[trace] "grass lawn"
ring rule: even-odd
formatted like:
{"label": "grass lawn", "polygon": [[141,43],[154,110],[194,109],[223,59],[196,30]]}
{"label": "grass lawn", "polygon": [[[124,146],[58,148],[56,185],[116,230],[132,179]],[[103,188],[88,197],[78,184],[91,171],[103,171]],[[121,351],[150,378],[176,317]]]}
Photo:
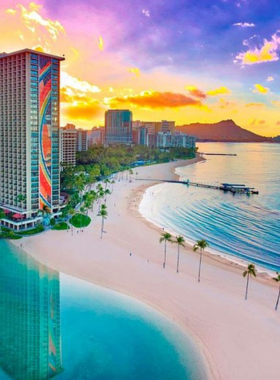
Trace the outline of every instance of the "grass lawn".
{"label": "grass lawn", "polygon": [[65,222],[61,222],[59,223],[58,223],[52,227],[52,230],[65,230],[69,229],[69,227],[67,223]]}
{"label": "grass lawn", "polygon": [[74,227],[79,228],[86,227],[90,224],[91,220],[92,219],[88,216],[81,214],[77,214],[73,216],[69,221]]}

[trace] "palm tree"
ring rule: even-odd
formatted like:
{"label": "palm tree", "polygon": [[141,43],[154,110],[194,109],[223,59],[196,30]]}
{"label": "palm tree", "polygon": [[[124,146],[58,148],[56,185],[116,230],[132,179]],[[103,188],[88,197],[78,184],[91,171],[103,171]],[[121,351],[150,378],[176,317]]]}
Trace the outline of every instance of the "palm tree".
{"label": "palm tree", "polygon": [[175,243],[178,245],[177,262],[177,274],[179,271],[179,260],[180,250],[180,246],[181,246],[185,247],[184,243],[185,241],[183,237],[181,236],[176,236],[175,240],[172,242]]}
{"label": "palm tree", "polygon": [[101,232],[101,238],[100,236],[101,240],[103,235],[104,229],[104,222],[108,215],[108,213],[106,209],[106,205],[102,205],[100,210],[98,214],[97,215],[97,216],[101,216],[102,217]]}
{"label": "palm tree", "polygon": [[250,264],[247,266],[247,270],[243,272],[243,277],[245,278],[247,276],[246,290],[245,295],[245,300],[247,300],[248,292],[249,280],[250,276],[252,276],[256,277],[256,271],[255,266],[254,264]]}
{"label": "palm tree", "polygon": [[105,200],[105,204],[107,200],[107,195],[110,195],[111,193],[112,192],[108,189],[107,188],[104,192]]}
{"label": "palm tree", "polygon": [[168,242],[172,243],[172,235],[170,233],[166,232],[164,233],[162,233],[159,241],[161,244],[164,240],[165,245],[164,243],[164,255],[163,268],[165,268],[166,262],[166,243]]}
{"label": "palm tree", "polygon": [[277,311],[280,297],[280,273],[278,272],[276,272],[277,276],[278,277],[274,277],[273,280],[277,282],[278,284],[279,282],[279,290],[277,299],[275,307],[276,312]]}
{"label": "palm tree", "polygon": [[86,212],[86,208],[85,206],[81,206],[80,209],[80,230],[83,231],[84,223],[83,225],[84,213]]}
{"label": "palm tree", "polygon": [[[71,216],[70,220],[76,213],[76,212],[74,208],[70,208],[69,211],[69,215],[71,215]],[[71,233],[73,236],[73,225],[74,224],[70,223],[71,227]]]}
{"label": "palm tree", "polygon": [[129,169],[129,182],[133,182],[132,181],[133,170],[131,169]]}
{"label": "palm tree", "polygon": [[200,252],[199,268],[198,275],[198,282],[200,282],[201,265],[202,261],[202,257],[204,249],[206,249],[209,245],[207,241],[203,239],[200,240],[199,239],[193,247],[193,251],[196,252],[199,248]]}
{"label": "palm tree", "polygon": [[106,177],[103,181],[103,182],[105,185],[105,191],[107,188],[109,182],[110,184],[110,180],[107,178]]}

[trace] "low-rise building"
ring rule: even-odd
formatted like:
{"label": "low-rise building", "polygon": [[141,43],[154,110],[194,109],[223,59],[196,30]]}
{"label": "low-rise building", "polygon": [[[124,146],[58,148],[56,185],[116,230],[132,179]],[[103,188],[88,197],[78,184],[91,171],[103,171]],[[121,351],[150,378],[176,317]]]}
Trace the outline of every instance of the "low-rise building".
{"label": "low-rise building", "polygon": [[88,147],[95,145],[105,144],[104,143],[104,137],[105,131],[104,127],[93,127],[92,130],[88,131]]}
{"label": "low-rise building", "polygon": [[195,149],[196,145],[196,139],[195,137],[180,133],[181,134],[171,134],[170,132],[166,133],[160,132],[158,133],[152,134],[148,134],[147,139],[147,145],[151,147],[164,148],[178,147]]}

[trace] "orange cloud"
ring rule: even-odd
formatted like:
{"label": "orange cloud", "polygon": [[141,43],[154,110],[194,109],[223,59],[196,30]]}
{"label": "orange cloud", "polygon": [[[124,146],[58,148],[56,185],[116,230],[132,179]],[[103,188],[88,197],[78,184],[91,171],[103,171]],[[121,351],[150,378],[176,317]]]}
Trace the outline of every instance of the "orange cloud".
{"label": "orange cloud", "polygon": [[265,105],[262,103],[249,103],[244,106],[246,107],[262,107]]}
{"label": "orange cloud", "polygon": [[231,107],[235,107],[236,105],[236,103],[227,101],[225,99],[221,98],[220,97],[218,107],[222,109],[230,108]]}
{"label": "orange cloud", "polygon": [[250,125],[254,125],[253,126],[257,125],[261,125],[265,124],[266,121],[264,120],[253,119],[250,121]]}
{"label": "orange cloud", "polygon": [[268,93],[270,89],[259,84],[255,84],[254,87],[256,88],[252,91],[255,93],[267,94]]}
{"label": "orange cloud", "polygon": [[207,91],[206,94],[210,96],[215,96],[225,94],[230,94],[231,92],[227,87],[223,86],[222,86],[218,88],[213,90]]}
{"label": "orange cloud", "polygon": [[178,108],[188,106],[202,107],[201,101],[181,94],[168,92],[164,92],[162,93],[154,91],[145,91],[138,95],[133,95],[122,97],[124,98],[118,97],[112,98],[107,100],[108,104],[112,107],[122,106],[124,105],[131,106],[135,106],[141,108],[157,109],[172,108]]}
{"label": "orange cloud", "polygon": [[34,50],[38,51],[39,52],[46,52],[41,45],[36,45],[38,46],[34,46],[33,49]]}
{"label": "orange cloud", "polygon": [[206,98],[206,94],[202,91],[196,87],[194,86],[187,86],[186,88],[189,92],[190,95],[195,97],[197,98],[204,99]]}
{"label": "orange cloud", "polygon": [[100,105],[101,104],[97,101],[93,100],[93,101],[87,104],[81,103],[83,104],[77,104],[76,106],[70,105],[65,108],[62,110],[62,114],[64,117],[64,119],[75,120],[79,120],[90,121],[90,119],[93,119],[102,115],[105,111]]}
{"label": "orange cloud", "polygon": [[79,120],[90,121],[90,119],[94,118],[101,115],[105,111],[98,100],[94,99],[90,96],[82,93],[74,93],[71,89],[67,88],[62,88],[60,94],[60,100],[62,104],[62,115],[64,119],[75,120]]}

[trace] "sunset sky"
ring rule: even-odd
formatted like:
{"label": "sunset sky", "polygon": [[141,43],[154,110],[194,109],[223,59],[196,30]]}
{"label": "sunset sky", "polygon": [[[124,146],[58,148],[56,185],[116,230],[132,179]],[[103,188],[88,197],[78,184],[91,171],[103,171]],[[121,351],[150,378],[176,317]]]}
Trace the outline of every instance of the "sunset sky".
{"label": "sunset sky", "polygon": [[61,125],[70,122],[86,128],[104,124],[104,112],[109,108],[127,108],[133,111],[133,120],[175,120],[177,125],[194,122],[215,122],[225,119],[232,119],[239,125],[254,132],[268,136],[280,134],[280,75],[279,71],[280,41],[280,6],[278,1],[266,0],[126,0],[42,0],[38,2],[7,0],[0,0],[0,52],[10,52],[25,48],[32,48],[58,55],[65,55],[66,60],[62,65],[61,85],[62,115]]}

